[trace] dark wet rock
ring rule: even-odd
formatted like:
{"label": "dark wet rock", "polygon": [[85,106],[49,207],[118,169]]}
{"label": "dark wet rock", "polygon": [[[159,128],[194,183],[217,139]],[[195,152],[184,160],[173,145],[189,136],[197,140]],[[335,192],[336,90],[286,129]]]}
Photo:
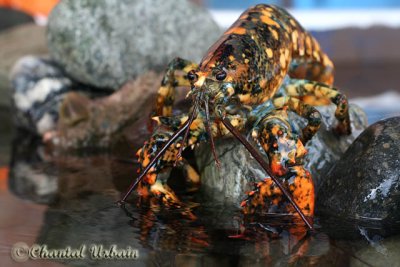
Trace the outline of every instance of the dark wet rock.
{"label": "dark wet rock", "polygon": [[[245,148],[236,140],[232,138],[224,138],[216,141],[216,150],[221,163],[221,169],[217,168],[210,151],[210,146],[207,142],[195,150],[197,164],[200,171],[203,191],[208,196],[210,200],[237,206],[238,207],[245,196],[245,193],[254,189],[254,182],[258,182],[268,176],[261,168],[257,162],[253,159]],[[310,172],[312,176],[316,187],[316,192],[320,187],[321,181],[325,179],[325,175],[335,162],[340,159],[349,146],[367,125],[365,113],[355,105],[351,105],[350,112],[353,133],[349,136],[343,136],[339,138],[331,131],[332,126],[336,123],[334,116],[335,106],[317,107],[323,117],[323,122],[319,131],[307,144],[308,154],[305,159],[305,166]],[[289,113],[289,119],[292,123],[294,129],[298,131],[305,126],[305,122],[294,113]],[[264,160],[268,161],[266,155]]]}
{"label": "dark wet rock", "polygon": [[48,131],[55,129],[58,118],[58,110],[61,102],[67,93],[71,91],[80,92],[93,97],[109,94],[109,91],[99,90],[95,90],[77,83],[65,76],[64,72],[51,60],[44,57],[42,58],[31,56],[27,56],[20,59],[14,66],[11,72],[10,77],[12,85],[12,95],[13,105],[15,109],[14,116],[14,120],[17,125],[38,135],[42,135]]}
{"label": "dark wet rock", "polygon": [[109,87],[117,90],[127,81],[149,70],[162,70],[168,62],[177,56],[191,60],[199,61],[207,49],[216,39],[220,31],[218,27],[206,10],[185,0],[170,1],[158,0],[144,1],[140,0],[128,1],[100,0],[96,1],[84,0],[63,0],[55,7],[50,16],[48,26],[48,42],[51,55],[73,77],[79,81],[99,87]]}
{"label": "dark wet rock", "polygon": [[392,226],[400,226],[400,157],[400,117],[392,117],[378,122],[370,126],[358,137],[328,174],[322,185],[320,193],[317,197],[317,203],[321,212],[331,214],[343,219],[352,219],[360,222],[376,224],[387,227],[387,234]]}

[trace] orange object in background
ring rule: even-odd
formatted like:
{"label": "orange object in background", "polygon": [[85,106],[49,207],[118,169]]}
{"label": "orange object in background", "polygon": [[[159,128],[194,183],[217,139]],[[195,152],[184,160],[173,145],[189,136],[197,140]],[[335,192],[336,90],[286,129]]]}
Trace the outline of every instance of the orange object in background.
{"label": "orange object in background", "polygon": [[54,6],[58,3],[59,0],[0,0],[0,6],[14,9],[22,11],[33,16],[43,16],[47,17],[50,12]]}
{"label": "orange object in background", "polygon": [[7,187],[7,181],[9,172],[9,168],[7,167],[0,167],[0,192],[5,191],[6,191]]}

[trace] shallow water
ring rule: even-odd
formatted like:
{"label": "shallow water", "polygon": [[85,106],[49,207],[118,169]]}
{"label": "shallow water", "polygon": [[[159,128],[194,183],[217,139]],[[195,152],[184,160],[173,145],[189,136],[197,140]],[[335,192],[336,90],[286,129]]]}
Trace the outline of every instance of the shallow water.
{"label": "shallow water", "polygon": [[[201,193],[182,195],[186,203],[193,203],[193,214],[196,218],[181,214],[181,210],[153,210],[148,205],[136,206],[138,199],[132,198],[123,210],[115,204],[136,174],[137,166],[128,160],[132,150],[124,146],[115,148],[110,151],[87,151],[79,153],[56,153],[43,147],[40,141],[21,135],[13,140],[13,146],[2,149],[2,159],[7,157],[11,147],[11,167],[3,166],[0,172],[0,234],[1,238],[0,251],[2,266],[85,266],[89,265],[112,266],[295,266],[400,266],[400,261],[397,253],[400,249],[400,236],[381,238],[382,229],[365,226],[356,226],[352,221],[347,224],[316,216],[316,232],[312,234],[293,233],[293,219],[277,216],[271,216],[246,224],[246,235],[236,239],[242,228],[241,212],[231,207],[221,206],[201,197]],[[10,258],[12,246],[18,242],[23,242],[30,246],[35,243],[45,245],[50,249],[87,246],[85,258],[80,260],[64,259],[28,260],[21,265]],[[92,259],[89,251],[93,244],[107,248],[113,245],[120,249],[132,248],[138,250],[138,259]],[[11,134],[2,133],[2,142],[8,145]]]}

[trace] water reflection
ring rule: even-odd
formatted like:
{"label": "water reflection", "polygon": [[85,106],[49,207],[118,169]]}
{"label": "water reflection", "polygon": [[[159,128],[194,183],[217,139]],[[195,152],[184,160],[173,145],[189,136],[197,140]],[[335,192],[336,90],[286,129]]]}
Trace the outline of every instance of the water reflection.
{"label": "water reflection", "polygon": [[26,132],[21,131],[16,134],[12,143],[12,151],[10,167],[10,171],[9,188],[14,194],[23,199],[28,199],[34,202],[46,204],[52,202],[56,196],[58,191],[57,174],[56,170],[51,166],[52,159],[38,137],[31,135]]}
{"label": "water reflection", "polygon": [[[319,227],[316,233],[305,235],[305,231],[294,231],[299,229],[292,220],[281,216],[262,218],[244,223],[239,210],[216,203],[209,199],[205,199],[200,193],[179,196],[185,201],[199,204],[192,210],[197,219],[185,217],[180,210],[170,210],[155,208],[150,205],[135,205],[138,201],[134,198],[122,209],[115,204],[130,181],[137,168],[134,163],[119,161],[120,155],[105,153],[58,153],[47,149],[37,140],[19,136],[14,143],[9,183],[10,190],[19,197],[38,203],[46,203],[48,207],[45,213],[43,225],[36,239],[37,243],[46,245],[51,248],[78,247],[82,245],[100,244],[106,247],[114,244],[121,248],[129,246],[139,250],[139,259],[135,260],[135,266],[307,266],[346,266],[364,262],[354,254],[359,250],[369,247],[369,241],[363,237],[357,229],[352,231],[351,241],[343,241],[337,234],[344,234],[340,224],[326,224],[322,219],[317,225],[322,224],[323,228]],[[101,261],[88,258],[84,260],[61,260],[57,262],[73,266],[93,265],[106,266],[132,266],[132,261]]]}

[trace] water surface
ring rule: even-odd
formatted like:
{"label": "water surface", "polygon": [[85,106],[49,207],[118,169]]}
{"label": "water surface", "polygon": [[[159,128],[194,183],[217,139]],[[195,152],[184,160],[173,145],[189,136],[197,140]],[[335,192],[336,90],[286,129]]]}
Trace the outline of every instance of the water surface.
{"label": "water surface", "polygon": [[[400,242],[399,236],[382,237],[373,229],[335,222],[316,216],[316,233],[305,235],[293,232],[293,222],[279,216],[270,216],[246,225],[246,236],[235,238],[243,229],[240,211],[232,207],[222,206],[202,197],[201,193],[181,195],[186,203],[193,203],[193,214],[196,218],[182,215],[181,210],[156,210],[148,205],[137,206],[138,198],[132,198],[124,210],[115,204],[136,174],[137,165],[129,160],[134,154],[123,145],[106,151],[56,152],[43,146],[39,140],[24,134],[13,135],[8,131],[2,133],[1,167],[0,172],[0,234],[1,238],[0,251],[2,266],[98,266],[191,266],[383,266],[400,264],[396,257]],[[10,258],[11,247],[18,242],[24,242],[29,246],[35,243],[44,244],[49,248],[78,248],[83,245],[89,247],[93,244],[107,248],[114,245],[120,248],[131,247],[138,250],[139,256],[136,260],[106,260],[92,259],[88,256],[82,260],[29,260],[21,265]]]}

